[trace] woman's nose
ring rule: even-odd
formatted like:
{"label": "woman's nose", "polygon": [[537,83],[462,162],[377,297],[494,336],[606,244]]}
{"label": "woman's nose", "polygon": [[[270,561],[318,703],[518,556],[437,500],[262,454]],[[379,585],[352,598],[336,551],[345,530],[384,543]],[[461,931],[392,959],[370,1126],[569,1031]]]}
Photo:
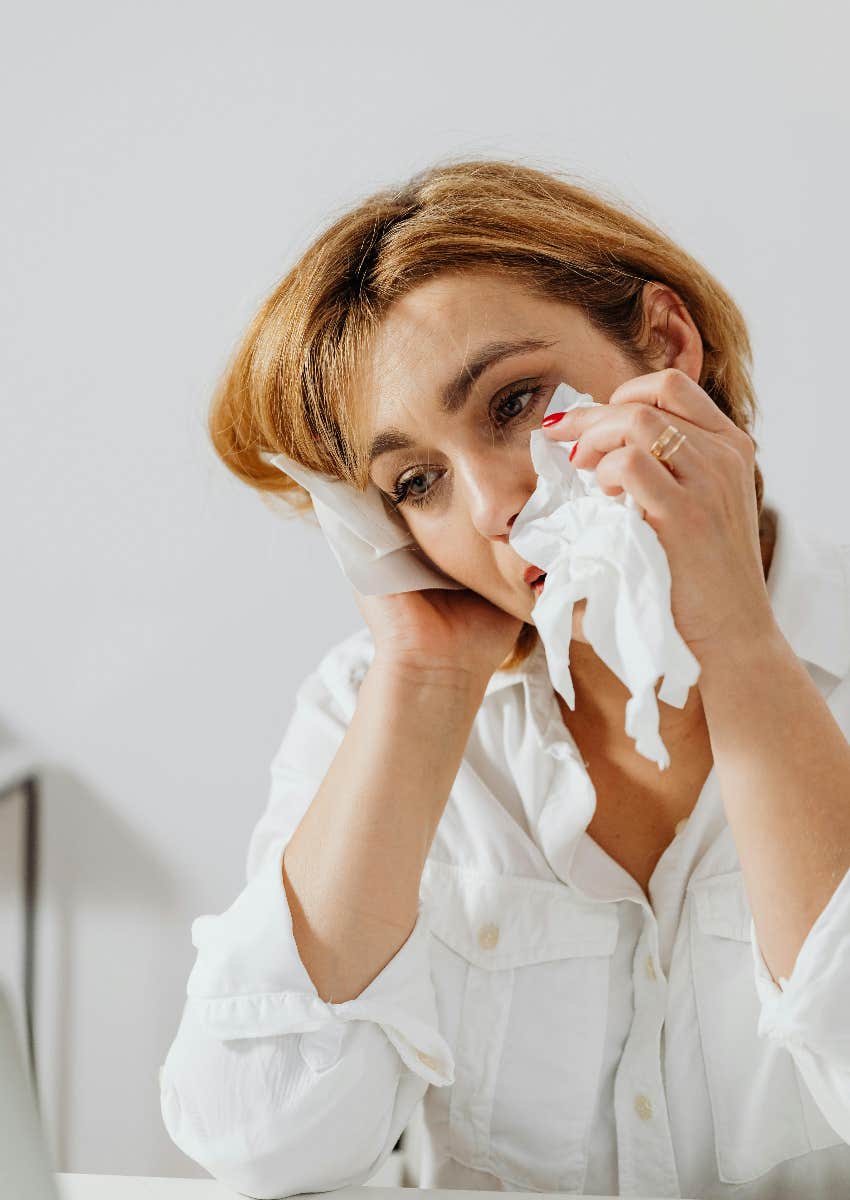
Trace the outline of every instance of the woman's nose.
{"label": "woman's nose", "polygon": [[503,453],[477,455],[466,459],[456,471],[456,480],[459,470],[461,485],[465,493],[471,520],[481,535],[490,538],[507,538],[514,519],[534,490],[536,477],[532,468],[530,480],[526,478],[526,473],[518,462],[511,462]]}

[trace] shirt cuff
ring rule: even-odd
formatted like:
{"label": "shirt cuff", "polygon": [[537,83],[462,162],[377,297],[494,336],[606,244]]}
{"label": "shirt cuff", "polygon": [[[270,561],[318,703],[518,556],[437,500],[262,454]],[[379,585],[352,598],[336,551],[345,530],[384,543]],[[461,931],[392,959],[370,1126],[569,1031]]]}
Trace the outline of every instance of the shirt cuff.
{"label": "shirt cuff", "polygon": [[760,946],[754,920],[750,917],[749,930],[755,974],[755,985],[762,1005],[758,1031],[761,1037],[773,1037],[794,1044],[810,1043],[825,1054],[837,1054],[850,1070],[850,1026],[845,1016],[850,992],[850,870],[833,892],[802,945],[790,977],[779,976],[779,986],[772,978]]}
{"label": "shirt cuff", "polygon": [[[300,958],[294,937],[288,901],[282,878],[281,862],[287,839],[278,839],[268,848],[253,877],[225,913],[196,917],[190,933],[198,953],[187,983],[187,1001],[212,1035],[224,1041],[296,1033],[317,1035],[311,1048],[320,1054],[323,1068],[332,1064],[340,1049],[345,1021],[368,1020],[380,1026],[408,1068],[437,1087],[454,1083],[454,1058],[440,1032],[430,963],[428,918],[420,898],[415,928],[394,956],[357,997],[341,1003],[323,1001]],[[310,1063],[311,1040],[303,1039],[303,1054]]]}
{"label": "shirt cuff", "polygon": [[850,993],[850,870],[840,882],[809,932],[797,956],[790,978],[780,976],[777,984],[772,977],[763,956],[753,920],[749,921],[756,987],[761,1007],[757,1034],[777,1039],[791,1046],[807,1046],[841,1064],[850,1072],[850,1027],[847,1020],[847,998]]}
{"label": "shirt cuff", "polygon": [[818,1107],[834,1131],[850,1144],[850,1026],[847,1021],[847,998],[850,993],[850,874],[848,870],[809,932],[798,954],[790,978],[779,977],[779,987],[774,981],[763,957],[752,918],[750,922],[750,940],[753,954],[756,987],[761,1006],[757,1035],[777,1040],[787,1048]]}

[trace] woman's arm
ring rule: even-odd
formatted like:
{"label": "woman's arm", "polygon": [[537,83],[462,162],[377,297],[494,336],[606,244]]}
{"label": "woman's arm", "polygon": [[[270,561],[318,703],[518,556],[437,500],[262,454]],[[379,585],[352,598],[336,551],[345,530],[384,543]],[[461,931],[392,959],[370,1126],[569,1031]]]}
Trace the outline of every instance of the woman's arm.
{"label": "woman's arm", "polygon": [[417,920],[420,881],[428,853],[461,762],[486,685],[471,684],[465,676],[437,681],[375,658],[362,684],[354,717],[323,782],[285,850],[281,869],[299,954],[321,998],[339,1004],[359,995],[406,942]]}
{"label": "woman's arm", "polygon": [[761,636],[726,645],[701,659],[700,689],[726,814],[742,866],[743,876],[763,957],[775,981],[790,978],[801,945],[850,867],[850,744],[806,669],[776,626]]}
{"label": "woman's arm", "polygon": [[177,1146],[223,1183],[251,1197],[279,1197],[362,1185],[386,1161],[428,1085],[449,1086],[455,1077],[451,1049],[441,1036],[430,964],[430,932],[419,898],[419,882],[433,836],[453,784],[484,688],[412,673],[374,661],[360,687],[353,718],[347,723],[348,687],[332,687],[345,661],[312,673],[298,691],[294,713],[274,763],[273,792],[263,822],[263,853],[252,854],[248,883],[225,912],[197,917],[191,937],[198,952],[187,986],[183,1017],[160,1073],[161,1109],[166,1129]]}

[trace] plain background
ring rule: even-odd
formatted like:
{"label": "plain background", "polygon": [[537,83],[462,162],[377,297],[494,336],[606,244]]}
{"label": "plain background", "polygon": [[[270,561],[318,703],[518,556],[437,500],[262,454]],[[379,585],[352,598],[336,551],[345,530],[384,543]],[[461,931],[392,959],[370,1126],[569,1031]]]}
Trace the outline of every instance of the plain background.
{"label": "plain background", "polygon": [[[846,541],[848,186],[847,8],[836,3],[427,3],[206,3],[28,3],[7,14],[0,60],[4,183],[0,195],[3,357],[0,504],[5,562],[0,647],[0,741],[33,745],[46,760],[37,1021],[45,1115],[60,1171],[201,1175],[170,1142],[161,1121],[156,1073],[176,1030],[193,955],[191,919],[227,908],[243,885],[247,839],[267,800],[268,767],[291,715],[295,690],[326,650],[363,624],[352,595],[316,528],[272,513],[214,457],[204,427],[213,382],[260,301],[327,222],[370,192],[448,155],[512,157],[621,195],[701,260],[732,293],[750,325],[761,416],[755,430],[767,493],[837,540]],[[15,977],[14,866],[4,850],[2,972]],[[0,815],[0,838],[19,837],[12,812]]]}

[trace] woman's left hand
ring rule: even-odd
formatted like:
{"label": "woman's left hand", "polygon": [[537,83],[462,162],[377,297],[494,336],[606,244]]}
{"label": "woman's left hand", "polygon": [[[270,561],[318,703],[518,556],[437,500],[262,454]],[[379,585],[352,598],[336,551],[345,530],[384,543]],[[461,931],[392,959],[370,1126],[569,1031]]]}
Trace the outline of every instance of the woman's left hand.
{"label": "woman's left hand", "polygon": [[[580,439],[572,459],[573,467],[596,470],[597,481],[607,496],[627,491],[645,509],[644,518],[654,530],[666,553],[671,571],[671,609],[677,630],[699,661],[777,630],[764,575],[759,536],[754,476],[754,443],[750,435],[736,426],[693,379],[675,367],[629,379],[614,391],[606,405],[574,409],[543,431],[553,440],[571,442]],[[687,436],[667,465],[651,454],[649,448],[670,423]]]}

